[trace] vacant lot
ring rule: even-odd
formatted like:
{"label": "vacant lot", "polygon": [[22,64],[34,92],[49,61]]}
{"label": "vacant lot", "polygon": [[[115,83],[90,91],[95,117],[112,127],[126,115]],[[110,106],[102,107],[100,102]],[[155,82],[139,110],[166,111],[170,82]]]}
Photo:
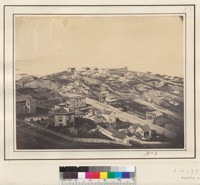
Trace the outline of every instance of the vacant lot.
{"label": "vacant lot", "polygon": [[110,144],[101,144],[83,143],[79,143],[71,142],[58,138],[48,135],[43,134],[45,133],[38,133],[38,132],[27,127],[18,127],[17,130],[17,149],[114,149],[127,148],[131,148],[125,146]]}

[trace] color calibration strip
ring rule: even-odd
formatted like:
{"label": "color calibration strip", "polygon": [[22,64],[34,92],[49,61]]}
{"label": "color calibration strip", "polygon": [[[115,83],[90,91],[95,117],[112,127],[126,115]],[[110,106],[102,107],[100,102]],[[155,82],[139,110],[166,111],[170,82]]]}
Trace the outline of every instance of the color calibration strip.
{"label": "color calibration strip", "polygon": [[118,184],[135,184],[135,166],[107,166],[103,167],[103,166],[79,167],[72,166],[68,167],[60,167],[60,177],[61,183],[59,183],[63,185],[68,184]]}

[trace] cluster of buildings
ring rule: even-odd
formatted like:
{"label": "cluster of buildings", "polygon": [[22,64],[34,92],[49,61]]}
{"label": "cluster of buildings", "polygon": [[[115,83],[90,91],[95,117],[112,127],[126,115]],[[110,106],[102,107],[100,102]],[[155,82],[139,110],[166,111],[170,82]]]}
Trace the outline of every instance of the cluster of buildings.
{"label": "cluster of buildings", "polygon": [[133,124],[129,126],[125,126],[119,129],[119,131],[123,131],[127,134],[136,136],[141,139],[146,140],[152,139],[151,138],[153,133],[153,131],[147,124],[145,125]]}
{"label": "cluster of buildings", "polygon": [[[98,126],[98,131],[102,133],[104,135],[118,142],[126,143],[133,138],[136,138],[144,140],[149,140],[151,139],[153,130],[146,124],[147,125],[134,124],[128,125],[130,126],[125,125],[122,127],[117,129],[116,120],[117,116],[115,112],[111,111],[103,110],[105,111],[98,112],[94,114],[88,115],[87,118],[93,120]],[[101,123],[106,123],[108,127],[104,128],[101,125]]]}
{"label": "cluster of buildings", "polygon": [[166,75],[163,77],[165,80],[178,82],[182,82],[185,80],[181,77],[178,77],[174,76],[176,77],[172,76],[168,76]]}
{"label": "cluster of buildings", "polygon": [[[125,79],[130,79],[128,80],[132,79],[133,73],[128,72],[128,68],[127,67],[121,68],[116,68],[110,69],[106,68],[90,67],[83,67],[79,70],[77,70],[77,69],[73,67],[69,67],[68,69],[67,67],[67,72],[73,73],[75,76],[78,75],[82,75],[84,76],[91,75],[95,77],[113,76],[107,80],[111,80],[112,78],[115,79],[115,75],[117,78],[120,78],[120,76],[116,75],[116,73],[121,74],[128,74],[128,76],[125,76],[124,80]],[[123,79],[119,79],[120,82]],[[143,73],[138,73],[139,75]]]}
{"label": "cluster of buildings", "polygon": [[102,111],[98,109],[94,108],[91,108],[90,110],[86,112],[84,118],[85,118],[89,119],[93,121],[97,124],[102,123],[106,123],[110,125],[108,126],[113,126],[111,127],[115,126],[116,122],[116,113],[114,111],[102,110]]}
{"label": "cluster of buildings", "polygon": [[[80,77],[83,79],[77,79],[72,82],[72,80],[68,83],[58,86],[51,83],[51,80],[46,79],[42,79],[38,80],[36,85],[34,79],[26,79],[27,87],[32,87],[32,85],[36,86],[39,83],[40,86],[56,90],[61,94],[67,94],[68,97],[66,101],[52,106],[47,114],[41,114],[37,109],[37,101],[30,96],[20,95],[16,97],[16,111],[17,117],[23,117],[25,121],[30,122],[36,121],[40,122],[45,121],[50,125],[57,127],[66,126],[70,128],[74,128],[76,118],[88,119],[96,123],[98,131],[113,140],[125,143],[131,138],[127,135],[132,135],[138,138],[146,140],[150,140],[152,136],[152,130],[148,125],[132,124],[127,127],[123,128],[117,129],[117,116],[114,111],[104,110],[100,110],[86,104],[86,97],[81,95],[72,96],[68,96],[69,92],[74,90],[78,90],[83,91],[86,95],[90,90],[91,85],[98,85],[98,79],[94,78],[90,78],[86,75],[95,75],[100,74],[101,76],[108,75],[107,81],[111,83],[119,82],[120,83],[124,83],[131,80],[136,76],[141,77],[145,75],[152,75],[150,72],[146,74],[142,73],[132,72],[128,71],[127,67],[115,69],[101,69],[96,67],[92,68],[88,67],[85,67],[80,70],[78,70],[74,67],[67,68],[67,72],[73,74],[70,76],[84,75]],[[157,91],[151,90],[151,86],[158,87],[162,87],[166,84],[164,82],[157,80],[152,80],[145,84],[138,84],[134,86],[138,90],[141,92],[145,92],[146,101],[151,102],[152,100],[150,95]],[[118,103],[117,96],[115,96],[109,92],[109,88],[102,89],[100,85],[100,91],[97,87],[97,92],[98,100],[103,103],[110,105],[114,105]],[[164,122],[164,115],[159,111],[151,111],[145,112],[144,110],[144,119],[148,120],[150,124],[154,124],[162,126]],[[174,99],[170,99],[169,103],[177,106],[178,104]],[[67,78],[67,74],[61,74],[63,79]],[[101,127],[102,123],[107,125],[107,127]],[[79,93],[74,92],[75,95]]]}
{"label": "cluster of buildings", "polygon": [[146,112],[146,119],[150,121],[152,123],[158,125],[162,125],[163,123],[163,119],[164,121],[163,117],[164,119],[163,113],[162,113],[159,111],[152,111],[150,112]]}
{"label": "cluster of buildings", "polygon": [[[86,97],[82,96],[73,96],[66,100],[66,102],[60,103],[58,105],[54,105],[51,109],[48,114],[37,114],[37,102],[30,96],[21,95],[16,97],[16,112],[17,116],[22,115],[25,121],[30,122],[38,121],[39,122],[46,121],[50,125],[57,127],[66,126],[73,130],[77,132],[74,128],[76,118],[80,118],[92,120],[97,126],[98,131],[106,136],[111,139],[121,143],[128,143],[130,139],[129,134],[131,134],[135,137],[144,140],[150,140],[152,135],[152,129],[147,125],[132,124],[125,128],[115,129],[117,125],[117,116],[114,111],[104,110],[100,110],[86,105]],[[153,124],[159,125],[163,123],[163,114],[158,111],[153,111],[151,112],[146,112],[146,119],[150,121]],[[109,97],[109,93],[101,93],[101,99],[106,101],[106,98]],[[106,128],[101,126],[102,123],[107,125]]]}
{"label": "cluster of buildings", "polygon": [[[73,96],[69,98],[66,102],[56,105],[49,111],[49,115],[44,115],[38,114],[36,109],[37,107],[37,101],[32,98],[31,96],[26,95],[21,95],[16,97],[16,114],[18,115],[22,115],[26,120],[33,121],[39,120],[46,119],[49,117],[51,121],[55,123],[55,126],[60,126],[58,125],[66,126],[73,122],[75,117],[83,118],[87,118],[92,120],[97,124],[101,122],[112,123],[112,124],[116,123],[116,113],[113,111],[104,110],[100,111],[101,110],[88,106],[86,103],[86,97],[84,96]],[[146,112],[146,119],[150,121],[150,122],[154,124],[161,125],[163,124],[163,115],[164,114],[159,111],[153,111],[149,112]],[[110,92],[105,91],[100,93],[100,101],[107,101],[108,103],[113,102],[117,100],[113,98],[113,101],[108,100],[112,100],[112,96],[108,93]]]}
{"label": "cluster of buildings", "polygon": [[114,96],[107,91],[101,91],[99,94],[99,101],[107,104],[112,105],[116,103],[117,101],[118,100],[114,97],[116,96]]}
{"label": "cluster of buildings", "polygon": [[100,132],[111,139],[115,140],[115,141],[123,143],[127,143],[131,140],[146,140],[146,141],[151,139],[154,132],[147,124],[145,125],[136,124],[132,124],[130,125],[125,125],[122,127],[118,129],[114,129],[113,127],[109,127],[105,128],[98,126],[99,128],[99,132]]}
{"label": "cluster of buildings", "polygon": [[86,109],[86,97],[82,96],[75,96],[68,99],[65,103],[61,103],[57,105],[56,105],[50,110],[48,115],[43,114],[43,115],[38,112],[37,111],[37,101],[35,100],[30,96],[27,96],[21,95],[16,97],[16,113],[17,117],[23,117],[25,121],[36,121],[49,120],[49,123],[54,125],[55,126],[70,126],[73,122],[74,124],[75,117],[82,117],[84,114],[83,110]]}
{"label": "cluster of buildings", "polygon": [[49,112],[50,124],[54,125],[55,126],[66,126],[73,127],[75,122],[75,118],[79,117],[83,117],[85,113],[84,112],[87,108],[86,101],[86,97],[82,96],[72,96],[74,97],[70,97],[65,103],[60,103],[60,104],[53,107]]}
{"label": "cluster of buildings", "polygon": [[87,75],[85,76],[90,75],[94,74],[92,75],[99,73],[103,75],[109,74],[109,70],[104,68],[93,67],[89,67],[85,66],[87,67],[83,67],[79,70],[77,70],[77,69],[73,67],[69,67],[67,68],[67,72],[73,73],[75,76],[78,75]]}
{"label": "cluster of buildings", "polygon": [[162,87],[166,84],[162,81],[155,80],[151,80],[151,81],[146,84],[148,84],[154,87],[159,87],[157,88]]}

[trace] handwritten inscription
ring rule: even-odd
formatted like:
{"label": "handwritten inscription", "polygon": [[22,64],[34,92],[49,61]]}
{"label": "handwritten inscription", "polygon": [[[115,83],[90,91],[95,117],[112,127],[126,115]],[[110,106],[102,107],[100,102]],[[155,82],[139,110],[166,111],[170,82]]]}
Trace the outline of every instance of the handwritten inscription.
{"label": "handwritten inscription", "polygon": [[193,180],[200,181],[200,169],[174,169],[174,174],[175,174],[180,178],[183,180]]}
{"label": "handwritten inscription", "polygon": [[153,156],[157,156],[157,151],[148,151],[143,155],[145,156],[149,156],[149,157]]}

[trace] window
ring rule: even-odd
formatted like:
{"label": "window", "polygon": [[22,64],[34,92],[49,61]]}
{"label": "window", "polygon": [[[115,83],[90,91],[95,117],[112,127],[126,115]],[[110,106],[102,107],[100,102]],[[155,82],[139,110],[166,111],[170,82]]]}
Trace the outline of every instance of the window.
{"label": "window", "polygon": [[58,120],[59,122],[63,122],[63,117],[59,117]]}
{"label": "window", "polygon": [[27,113],[30,113],[30,109],[31,108],[27,107]]}

